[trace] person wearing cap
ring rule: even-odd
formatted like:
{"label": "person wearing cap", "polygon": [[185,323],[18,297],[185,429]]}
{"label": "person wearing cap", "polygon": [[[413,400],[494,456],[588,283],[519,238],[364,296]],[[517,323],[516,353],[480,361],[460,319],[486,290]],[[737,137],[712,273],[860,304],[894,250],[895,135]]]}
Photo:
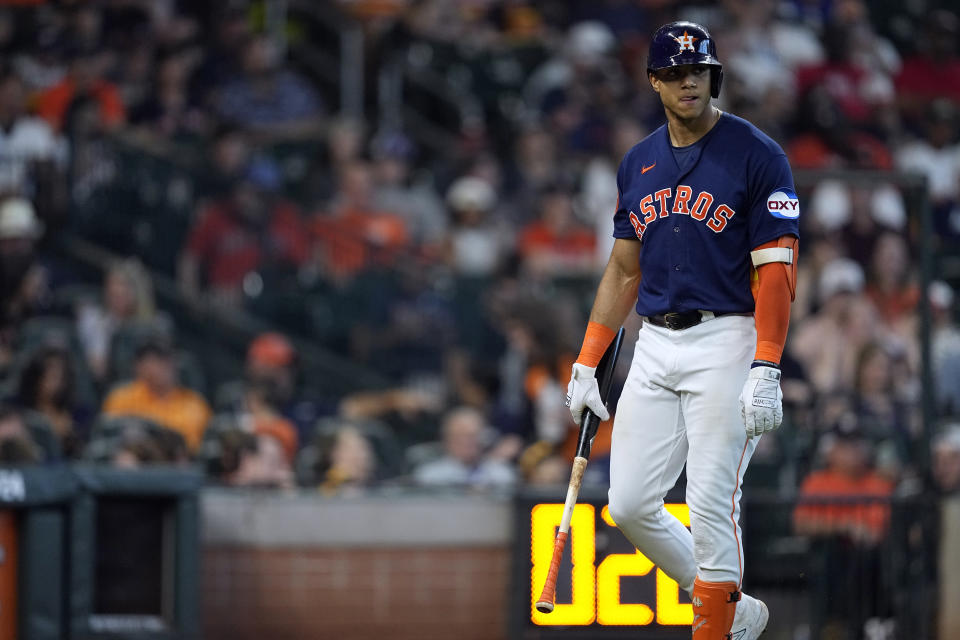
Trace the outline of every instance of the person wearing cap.
{"label": "person wearing cap", "polygon": [[280,441],[286,454],[292,459],[300,444],[309,440],[318,418],[336,412],[336,405],[332,402],[326,405],[321,401],[301,396],[298,385],[299,363],[294,346],[284,334],[272,330],[257,335],[248,345],[245,362],[243,379],[226,382],[216,391],[215,404],[218,414],[229,414],[242,420],[244,416],[255,418],[250,424],[258,425],[266,432]]}
{"label": "person wearing cap", "polygon": [[491,185],[484,179],[470,175],[457,178],[448,188],[446,199],[451,225],[445,250],[446,260],[457,274],[470,277],[484,277],[493,275],[499,270],[507,256],[509,245],[509,237],[493,218],[492,213],[497,201],[496,193]]}
{"label": "person wearing cap", "polygon": [[171,340],[164,336],[150,336],[137,347],[135,359],[134,379],[113,389],[107,396],[103,404],[102,411],[105,415],[117,416],[128,415],[145,418],[182,435],[191,452],[196,453],[212,413],[207,401],[199,394],[181,385],[177,379],[174,348]]}
{"label": "person wearing cap", "polygon": [[44,225],[37,217],[34,207],[30,200],[17,196],[0,200],[0,247],[4,256],[11,253],[22,254],[31,253],[37,241],[42,237],[44,230]]}
{"label": "person wearing cap", "polygon": [[299,446],[298,427],[282,413],[294,400],[296,381],[296,354],[292,344],[282,333],[266,332],[257,336],[250,344],[247,351],[245,388],[243,405],[246,413],[252,419],[254,432],[271,436],[280,442],[291,464]]}
{"label": "person wearing cap", "polygon": [[0,201],[0,327],[10,331],[0,331],[0,366],[5,365],[12,358],[14,337],[20,322],[34,312],[37,302],[37,294],[45,290],[45,270],[37,263],[36,246],[44,231],[44,225],[38,220],[32,202],[22,197],[11,197]]}
{"label": "person wearing cap", "polygon": [[279,168],[268,160],[260,158],[250,162],[239,179],[233,184],[228,196],[212,203],[199,212],[197,221],[189,232],[178,266],[178,277],[182,292],[196,301],[204,287],[216,300],[237,305],[244,294],[256,296],[263,286],[262,271],[296,269],[305,263],[309,254],[309,245],[299,211],[294,204],[280,197],[281,177]]}
{"label": "person wearing cap", "polygon": [[410,231],[412,242],[432,255],[441,243],[449,226],[441,200],[428,180],[414,174],[414,161],[416,154],[414,143],[405,135],[399,132],[385,131],[375,136],[370,145],[374,183],[373,204],[376,209],[395,212],[403,218]]}

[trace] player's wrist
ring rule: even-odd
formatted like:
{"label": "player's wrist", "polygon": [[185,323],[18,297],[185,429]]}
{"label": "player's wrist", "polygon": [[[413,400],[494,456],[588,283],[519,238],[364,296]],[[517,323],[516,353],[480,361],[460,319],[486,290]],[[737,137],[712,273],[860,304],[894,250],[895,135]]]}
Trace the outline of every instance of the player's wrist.
{"label": "player's wrist", "polygon": [[[755,350],[754,361],[764,361],[773,363],[778,367],[781,360],[783,351],[783,344],[776,342],[762,339],[758,339],[757,345]],[[758,325],[758,334],[762,330]]]}
{"label": "player's wrist", "polygon": [[780,364],[776,362],[760,359],[756,359],[751,363],[751,368],[764,367],[768,367],[780,370]]}
{"label": "player's wrist", "polygon": [[595,368],[599,363],[607,348],[613,340],[616,334],[614,330],[599,323],[590,321],[587,326],[580,353],[577,359],[576,363]]}

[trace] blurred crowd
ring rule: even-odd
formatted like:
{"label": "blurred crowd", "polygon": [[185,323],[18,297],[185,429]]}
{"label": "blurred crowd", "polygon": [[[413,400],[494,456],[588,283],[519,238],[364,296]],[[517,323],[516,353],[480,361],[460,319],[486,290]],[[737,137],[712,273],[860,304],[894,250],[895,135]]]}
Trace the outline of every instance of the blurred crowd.
{"label": "blurred crowd", "polygon": [[[397,0],[337,2],[317,16],[280,0],[207,2],[173,0],[59,1],[0,8],[0,382],[0,463],[56,463],[77,460],[128,467],[152,464],[199,465],[213,483],[352,494],[383,486],[498,488],[565,482],[577,434],[562,401],[599,274],[609,254],[619,158],[662,121],[662,108],[647,83],[644,61],[649,34],[667,19],[690,18],[710,26],[726,77],[719,107],[752,120],[782,144],[795,171],[849,169],[916,171],[926,176],[933,213],[936,280],[921,292],[917,192],[890,181],[797,180],[803,207],[798,291],[783,367],[787,424],[762,440],[746,482],[787,495],[838,492],[886,495],[932,486],[946,494],[960,490],[960,327],[956,321],[960,224],[960,23],[956,14],[933,0],[872,8],[862,0],[685,3],[635,0],[579,2]],[[187,343],[218,347],[218,326],[185,328],[183,310],[211,309],[263,319],[272,329],[251,334],[243,351],[224,344],[239,364],[225,372]],[[297,346],[306,342],[375,372],[389,383],[330,395]],[[930,300],[935,407],[930,450],[921,423],[920,293]],[[364,56],[352,71],[368,94],[354,113],[343,110],[343,52],[329,26],[359,28]],[[111,257],[92,277],[63,245],[79,238]],[[610,425],[602,425],[586,481],[604,483]],[[169,281],[181,305],[166,307],[154,290]]]}

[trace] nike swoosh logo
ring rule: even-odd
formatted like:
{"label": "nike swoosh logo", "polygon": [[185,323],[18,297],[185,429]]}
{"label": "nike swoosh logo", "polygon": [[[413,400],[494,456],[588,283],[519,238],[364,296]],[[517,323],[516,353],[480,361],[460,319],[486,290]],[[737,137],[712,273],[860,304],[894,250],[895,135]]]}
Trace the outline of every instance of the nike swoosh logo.
{"label": "nike swoosh logo", "polygon": [[656,162],[651,165],[642,167],[641,172],[641,174],[645,174],[656,166]]}

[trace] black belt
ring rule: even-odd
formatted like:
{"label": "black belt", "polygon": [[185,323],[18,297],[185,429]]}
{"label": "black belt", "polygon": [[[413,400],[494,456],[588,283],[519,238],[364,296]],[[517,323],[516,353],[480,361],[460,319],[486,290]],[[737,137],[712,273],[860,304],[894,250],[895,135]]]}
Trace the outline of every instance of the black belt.
{"label": "black belt", "polygon": [[666,328],[673,330],[681,330],[689,328],[709,319],[726,315],[743,315],[747,316],[752,314],[748,313],[728,312],[715,312],[695,310],[680,312],[672,312],[644,317],[646,321],[653,325]]}

